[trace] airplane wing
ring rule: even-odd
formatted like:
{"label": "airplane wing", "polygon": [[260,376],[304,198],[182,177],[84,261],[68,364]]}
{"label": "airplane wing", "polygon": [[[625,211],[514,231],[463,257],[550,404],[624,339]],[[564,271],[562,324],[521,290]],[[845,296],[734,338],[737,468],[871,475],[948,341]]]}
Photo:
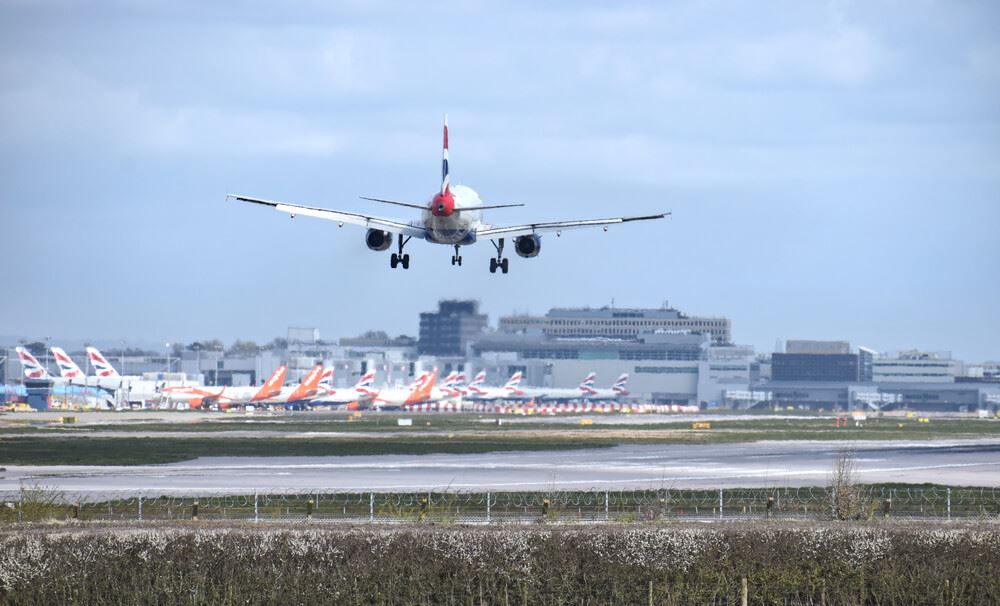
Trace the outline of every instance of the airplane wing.
{"label": "airplane wing", "polygon": [[522,236],[554,231],[558,232],[567,229],[573,229],[591,227],[601,227],[628,222],[661,219],[672,214],[669,212],[651,215],[600,219],[578,220],[529,224],[503,227],[485,226],[476,231],[477,237],[493,238]]}
{"label": "airplane wing", "polygon": [[278,211],[287,213],[291,216],[302,215],[375,229],[401,234],[405,236],[421,238],[426,238],[426,230],[422,227],[394,219],[389,219],[365,215],[359,213],[345,212],[286,203],[232,194],[228,194],[227,198],[271,207]]}

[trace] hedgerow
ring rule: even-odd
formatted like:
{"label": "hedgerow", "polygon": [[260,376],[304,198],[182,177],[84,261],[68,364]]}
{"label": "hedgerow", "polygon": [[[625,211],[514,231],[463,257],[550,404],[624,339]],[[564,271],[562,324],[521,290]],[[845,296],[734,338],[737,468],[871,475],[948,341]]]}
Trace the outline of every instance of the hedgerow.
{"label": "hedgerow", "polygon": [[30,527],[0,533],[0,599],[10,604],[527,604],[738,604],[744,578],[750,604],[988,604],[1000,601],[1000,528],[994,525],[830,524],[762,524],[757,527],[735,524],[636,526],[504,526],[484,528],[449,526],[201,526],[195,525]]}

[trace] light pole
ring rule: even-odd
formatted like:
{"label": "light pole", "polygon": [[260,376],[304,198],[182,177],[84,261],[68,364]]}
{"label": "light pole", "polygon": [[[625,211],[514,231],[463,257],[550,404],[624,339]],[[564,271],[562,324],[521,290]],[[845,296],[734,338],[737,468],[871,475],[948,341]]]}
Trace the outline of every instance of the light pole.
{"label": "light pole", "polygon": [[122,376],[126,376],[127,374],[125,370],[125,341],[123,338],[120,342],[120,364],[121,370],[120,372]]}
{"label": "light pole", "polygon": [[169,342],[165,343],[166,351],[166,372],[169,373],[170,371],[170,347],[171,345]]}
{"label": "light pole", "polygon": [[45,336],[46,346],[45,356],[46,364],[46,369],[48,369],[50,362],[50,346],[51,336]]}

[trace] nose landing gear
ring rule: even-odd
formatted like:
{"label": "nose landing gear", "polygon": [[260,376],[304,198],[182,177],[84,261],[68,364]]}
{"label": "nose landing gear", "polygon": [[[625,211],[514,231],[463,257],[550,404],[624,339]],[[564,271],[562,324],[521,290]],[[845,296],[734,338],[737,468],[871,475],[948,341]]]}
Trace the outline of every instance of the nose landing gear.
{"label": "nose landing gear", "polygon": [[503,274],[507,274],[509,269],[509,259],[503,258],[504,238],[499,238],[498,240],[493,242],[495,248],[497,252],[497,257],[490,259],[490,273],[495,273],[499,267]]}
{"label": "nose landing gear", "polygon": [[455,249],[455,255],[452,256],[451,262],[453,266],[455,265],[462,266],[462,257],[459,252],[459,245],[456,244],[454,247]]}
{"label": "nose landing gear", "polygon": [[398,234],[398,253],[392,253],[390,260],[390,265],[394,270],[398,265],[402,265],[403,269],[408,269],[410,259],[409,254],[403,254],[403,246],[409,241],[410,237],[404,238],[403,234]]}

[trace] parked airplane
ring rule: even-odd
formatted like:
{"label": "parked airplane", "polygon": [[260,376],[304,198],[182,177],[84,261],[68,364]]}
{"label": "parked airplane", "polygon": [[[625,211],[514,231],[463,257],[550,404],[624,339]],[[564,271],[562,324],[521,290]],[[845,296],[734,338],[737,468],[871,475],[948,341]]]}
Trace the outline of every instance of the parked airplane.
{"label": "parked airplane", "polygon": [[461,247],[473,244],[480,239],[491,239],[497,255],[490,260],[490,271],[495,274],[498,268],[506,275],[509,268],[508,259],[503,256],[506,238],[513,238],[515,253],[524,258],[536,257],[540,251],[542,233],[555,232],[558,237],[562,230],[589,227],[602,227],[606,232],[609,225],[665,218],[670,212],[649,215],[596,219],[533,223],[502,227],[482,223],[482,210],[523,206],[523,204],[483,204],[478,193],[464,185],[452,186],[450,182],[448,148],[448,126],[446,115],[444,124],[442,178],[440,189],[426,205],[367,197],[361,199],[420,210],[423,217],[418,221],[407,221],[377,217],[364,214],[305,206],[228,193],[227,198],[268,206],[294,217],[299,214],[334,221],[342,227],[345,223],[367,227],[366,244],[373,251],[383,251],[392,246],[394,234],[398,251],[391,254],[390,267],[408,269],[410,262],[409,254],[403,252],[405,244],[412,238],[423,239],[431,243],[453,246],[452,265],[462,265]]}
{"label": "parked airplane", "polygon": [[402,388],[389,387],[373,391],[371,400],[373,408],[382,409],[398,409],[405,405],[422,403],[430,401],[437,375],[437,368],[430,371],[424,372],[409,386]]}
{"label": "parked airplane", "polygon": [[284,386],[274,392],[271,396],[257,400],[252,404],[261,405],[291,405],[309,402],[321,393],[320,382],[323,376],[325,369],[323,364],[318,364],[307,373],[297,386]]}
{"label": "parked airplane", "polygon": [[352,388],[334,389],[332,385],[333,374],[331,369],[325,371],[320,383],[320,392],[310,403],[314,405],[360,403],[369,401],[372,397],[376,371],[370,371],[362,375],[357,383]]}
{"label": "parked airplane", "polygon": [[514,389],[510,396],[504,399],[518,400],[551,401],[589,400],[615,399],[628,394],[625,388],[628,378],[628,374],[621,375],[611,388],[606,390],[594,388],[596,373],[590,372],[576,388],[545,388],[527,387]]}
{"label": "parked airplane", "polygon": [[485,372],[481,372],[470,385],[466,389],[465,397],[470,400],[477,401],[483,401],[504,400],[515,396],[518,391],[518,386],[522,378],[522,373],[519,371],[513,374],[505,385],[501,387],[490,387],[481,385],[485,380]]}
{"label": "parked airplane", "polygon": [[627,385],[629,373],[622,373],[609,389],[593,388],[593,380],[590,385],[585,387],[581,384],[581,388],[585,392],[584,399],[591,400],[616,400],[629,395]]}
{"label": "parked airplane", "polygon": [[281,392],[287,371],[287,366],[283,365],[277,368],[263,385],[259,387],[251,386],[225,386],[214,388],[199,386],[168,387],[160,391],[171,402],[187,403],[192,409],[208,408],[214,405],[224,410],[234,405],[257,403],[277,397]]}

